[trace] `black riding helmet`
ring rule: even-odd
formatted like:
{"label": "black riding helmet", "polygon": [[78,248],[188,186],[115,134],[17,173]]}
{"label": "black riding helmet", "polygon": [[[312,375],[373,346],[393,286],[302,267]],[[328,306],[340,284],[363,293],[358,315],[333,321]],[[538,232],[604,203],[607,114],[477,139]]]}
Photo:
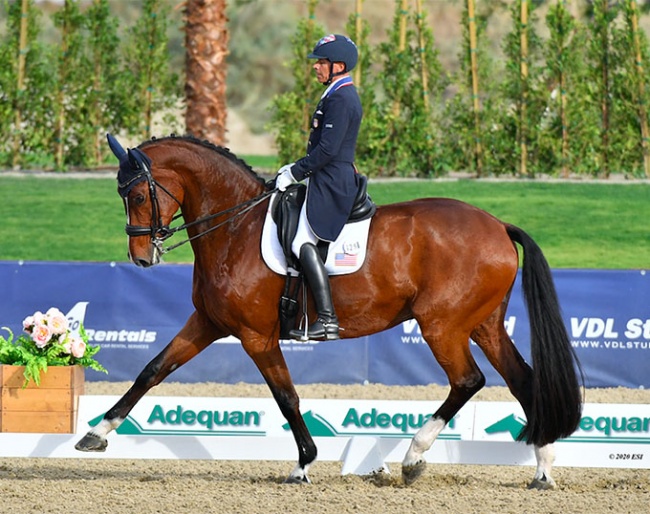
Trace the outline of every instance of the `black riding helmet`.
{"label": "black riding helmet", "polygon": [[[313,50],[308,56],[308,58],[315,59],[326,59],[330,61],[330,78],[327,84],[329,84],[334,76],[344,74],[351,71],[356,65],[358,61],[358,51],[354,42],[346,36],[337,34],[330,34],[320,39],[316,44]],[[346,68],[341,72],[337,74],[332,74],[332,65],[336,62],[343,62]]]}

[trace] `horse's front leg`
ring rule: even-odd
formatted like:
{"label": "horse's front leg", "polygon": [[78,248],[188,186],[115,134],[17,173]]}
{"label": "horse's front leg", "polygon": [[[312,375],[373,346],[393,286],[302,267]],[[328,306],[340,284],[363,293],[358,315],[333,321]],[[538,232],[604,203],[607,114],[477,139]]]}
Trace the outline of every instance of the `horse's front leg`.
{"label": "horse's front leg", "polygon": [[317,448],[307,428],[299,408],[299,398],[293,383],[277,339],[274,344],[264,341],[257,341],[253,342],[248,338],[242,341],[245,350],[253,360],[263,376],[284,417],[288,422],[297,445],[299,457],[296,465],[284,483],[311,483],[308,474],[309,467],[316,460]]}
{"label": "horse's front leg", "polygon": [[108,444],[106,437],[111,431],[117,429],[137,403],[151,388],[159,384],[172,372],[187,362],[207,347],[215,340],[226,335],[218,332],[212,323],[194,312],[184,327],[172,340],[140,373],[132,386],[126,393],[104,416],[103,420],[89,431],[75,446],[78,451],[97,452],[105,451]]}

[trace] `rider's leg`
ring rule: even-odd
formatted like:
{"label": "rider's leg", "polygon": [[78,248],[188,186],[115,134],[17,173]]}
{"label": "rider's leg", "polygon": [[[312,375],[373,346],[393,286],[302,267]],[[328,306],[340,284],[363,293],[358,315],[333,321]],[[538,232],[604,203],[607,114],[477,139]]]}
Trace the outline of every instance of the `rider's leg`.
{"label": "rider's leg", "polygon": [[304,205],[297,230],[292,246],[292,250],[299,259],[304,275],[312,293],[318,316],[317,320],[308,327],[307,335],[301,330],[290,330],[291,337],[298,339],[326,339],[330,340],[339,338],[339,327],[332,300],[329,278],[323,262],[316,246],[318,239],[310,228],[306,218]]}

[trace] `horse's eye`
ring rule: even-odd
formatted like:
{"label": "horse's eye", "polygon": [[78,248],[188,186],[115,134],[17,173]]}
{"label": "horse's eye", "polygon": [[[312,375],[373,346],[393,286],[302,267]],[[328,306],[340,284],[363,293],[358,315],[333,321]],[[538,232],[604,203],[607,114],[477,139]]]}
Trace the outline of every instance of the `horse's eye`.
{"label": "horse's eye", "polygon": [[134,203],[137,205],[141,205],[145,203],[145,195],[143,194],[138,194],[134,199]]}

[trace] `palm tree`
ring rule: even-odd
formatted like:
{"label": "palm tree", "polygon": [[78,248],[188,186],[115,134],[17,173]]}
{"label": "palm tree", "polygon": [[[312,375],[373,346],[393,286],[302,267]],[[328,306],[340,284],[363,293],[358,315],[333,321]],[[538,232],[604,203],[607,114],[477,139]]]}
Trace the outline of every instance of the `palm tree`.
{"label": "palm tree", "polygon": [[186,128],[189,133],[218,145],[224,145],[226,141],[226,60],[229,35],[227,27],[226,0],[187,0],[185,11],[186,82],[185,86],[186,106]]}

